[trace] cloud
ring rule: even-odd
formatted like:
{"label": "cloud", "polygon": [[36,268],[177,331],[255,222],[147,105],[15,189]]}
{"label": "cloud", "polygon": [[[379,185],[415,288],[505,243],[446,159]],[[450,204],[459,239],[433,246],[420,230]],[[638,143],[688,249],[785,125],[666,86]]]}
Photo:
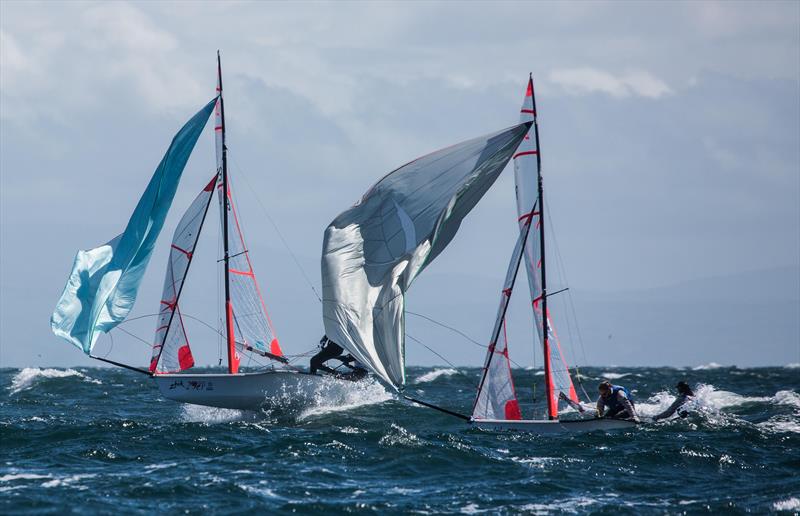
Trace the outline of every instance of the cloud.
{"label": "cloud", "polygon": [[573,95],[581,95],[593,93],[604,93],[617,98],[622,98],[634,96],[656,99],[673,93],[672,89],[662,80],[645,71],[629,71],[619,76],[615,76],[608,72],[588,67],[583,68],[557,69],[549,73],[548,80],[560,86],[565,93]]}

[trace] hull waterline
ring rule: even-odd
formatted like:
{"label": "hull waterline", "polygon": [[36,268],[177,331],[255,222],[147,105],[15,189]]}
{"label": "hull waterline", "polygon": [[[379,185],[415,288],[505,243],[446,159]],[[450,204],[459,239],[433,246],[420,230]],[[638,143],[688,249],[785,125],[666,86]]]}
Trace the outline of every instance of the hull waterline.
{"label": "hull waterline", "polygon": [[471,424],[474,428],[497,431],[510,431],[543,434],[554,434],[577,433],[596,431],[605,431],[628,430],[636,428],[639,423],[631,420],[627,420],[604,418],[596,418],[594,419],[565,421],[561,420],[472,420]]}

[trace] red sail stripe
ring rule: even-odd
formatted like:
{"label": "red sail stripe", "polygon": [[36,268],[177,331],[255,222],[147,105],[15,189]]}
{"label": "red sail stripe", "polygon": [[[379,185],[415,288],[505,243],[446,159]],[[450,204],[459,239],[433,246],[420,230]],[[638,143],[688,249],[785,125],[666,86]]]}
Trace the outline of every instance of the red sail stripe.
{"label": "red sail stripe", "polygon": [[515,159],[522,156],[531,155],[537,155],[538,153],[538,151],[524,151],[518,153],[513,156],[513,159]]}
{"label": "red sail stripe", "polygon": [[247,276],[254,277],[254,274],[251,270],[250,272],[242,271],[230,268],[229,271],[230,272],[234,274],[242,275]]}
{"label": "red sail stripe", "polygon": [[520,113],[526,113],[530,114],[535,115],[535,111],[531,109],[521,109]]}
{"label": "red sail stripe", "polygon": [[518,219],[519,222],[526,221],[530,220],[533,216],[537,216],[541,213],[537,211],[533,211],[522,215]]}
{"label": "red sail stripe", "polygon": [[183,249],[179,247],[174,244],[171,244],[171,248],[172,248],[184,254],[189,258],[193,257],[192,256],[192,253]]}

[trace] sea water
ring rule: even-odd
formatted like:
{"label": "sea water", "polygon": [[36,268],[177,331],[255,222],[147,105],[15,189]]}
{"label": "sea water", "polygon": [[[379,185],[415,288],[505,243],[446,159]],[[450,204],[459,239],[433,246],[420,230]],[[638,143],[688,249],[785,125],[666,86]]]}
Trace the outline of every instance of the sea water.
{"label": "sea water", "polygon": [[[471,430],[458,418],[405,402],[373,380],[320,391],[310,403],[297,407],[288,394],[272,407],[258,413],[185,405],[162,399],[148,377],[116,368],[0,369],[0,513],[178,513],[266,511],[309,513],[603,513],[800,512],[800,366],[744,369],[711,365],[695,368],[581,368],[579,377],[588,394],[594,394],[599,379],[607,378],[632,390],[640,415],[652,416],[670,405],[677,380],[687,380],[698,394],[690,415],[626,431],[549,436]],[[408,393],[458,412],[469,413],[481,369],[480,368],[410,368]],[[515,370],[515,384],[525,417],[541,416],[544,408],[541,370]]]}

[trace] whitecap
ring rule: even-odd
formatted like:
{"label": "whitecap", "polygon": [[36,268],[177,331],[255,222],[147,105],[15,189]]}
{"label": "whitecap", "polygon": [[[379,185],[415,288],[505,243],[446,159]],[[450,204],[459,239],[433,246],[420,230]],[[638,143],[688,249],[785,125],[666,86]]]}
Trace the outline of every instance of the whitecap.
{"label": "whitecap", "polygon": [[616,380],[630,375],[630,373],[622,373],[605,372],[600,376],[609,380]]}
{"label": "whitecap", "polygon": [[773,504],[773,509],[777,511],[792,511],[800,509],[800,499],[794,497],[784,500],[778,501]]}
{"label": "whitecap", "polygon": [[757,424],[758,427],[771,433],[800,433],[800,421],[789,419],[783,416],[775,416],[766,421]]}
{"label": "whitecap", "polygon": [[709,370],[718,369],[726,367],[728,367],[712,361],[710,363],[693,367],[692,370],[698,371],[699,370]]}
{"label": "whitecap", "polygon": [[436,369],[424,374],[415,380],[415,383],[425,383],[433,381],[442,376],[451,376],[458,373],[457,369],[447,368],[445,369]]}
{"label": "whitecap", "polygon": [[796,369],[800,368],[800,363],[789,363],[784,366],[784,368],[792,369]]}
{"label": "whitecap", "polygon": [[76,370],[72,369],[55,369],[49,368],[45,369],[35,368],[24,368],[13,377],[11,385],[9,389],[11,395],[30,388],[40,379],[61,378],[76,376],[89,383],[102,384],[100,380],[91,378]]}
{"label": "whitecap", "polygon": [[[84,479],[97,477],[97,474],[77,474],[74,475],[56,478],[48,481],[41,484],[41,487],[48,488],[71,486],[79,482]],[[79,485],[75,487],[79,490],[85,490],[89,487]]]}
{"label": "whitecap", "polygon": [[777,392],[773,398],[774,402],[778,404],[792,406],[796,408],[800,409],[800,394],[793,391],[783,390]]}
{"label": "whitecap", "polygon": [[47,479],[52,478],[51,475],[44,475],[32,473],[18,473],[14,474],[11,474],[0,476],[0,482],[9,482],[17,480],[28,480]]}

